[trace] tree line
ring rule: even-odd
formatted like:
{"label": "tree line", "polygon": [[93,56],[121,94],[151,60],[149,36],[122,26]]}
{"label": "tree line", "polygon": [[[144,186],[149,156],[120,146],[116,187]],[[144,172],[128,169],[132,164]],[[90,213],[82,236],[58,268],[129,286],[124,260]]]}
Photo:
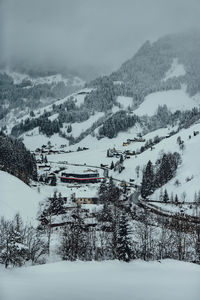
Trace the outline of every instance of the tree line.
{"label": "tree line", "polygon": [[26,183],[29,183],[29,180],[32,179],[36,180],[37,178],[37,170],[35,157],[27,150],[23,143],[19,140],[10,137],[5,135],[3,132],[0,132],[0,170],[7,172],[17,177]]}
{"label": "tree line", "polygon": [[156,189],[161,187],[174,177],[179,164],[181,163],[181,158],[179,153],[175,152],[173,153],[164,153],[161,158],[156,161],[155,165],[152,164],[151,160],[149,160],[147,164],[144,168],[143,173],[141,189],[141,194],[143,198],[145,198],[152,194]]}

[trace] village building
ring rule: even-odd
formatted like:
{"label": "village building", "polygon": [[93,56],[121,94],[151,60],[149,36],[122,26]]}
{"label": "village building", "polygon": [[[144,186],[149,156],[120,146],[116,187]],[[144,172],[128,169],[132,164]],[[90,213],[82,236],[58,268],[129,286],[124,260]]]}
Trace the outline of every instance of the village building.
{"label": "village building", "polygon": [[78,205],[87,204],[98,204],[98,198],[96,197],[77,197],[76,199],[75,197],[75,201]]}
{"label": "village building", "polygon": [[95,172],[82,172],[78,173],[72,172],[62,172],[60,178],[61,182],[70,183],[76,182],[77,183],[94,183],[98,182],[103,179],[105,178],[101,177],[97,171]]}

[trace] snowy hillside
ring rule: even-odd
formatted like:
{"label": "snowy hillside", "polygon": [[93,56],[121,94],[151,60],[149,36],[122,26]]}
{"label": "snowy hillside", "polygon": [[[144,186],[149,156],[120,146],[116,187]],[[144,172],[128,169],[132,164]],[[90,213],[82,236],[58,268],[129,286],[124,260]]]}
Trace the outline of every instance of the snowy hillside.
{"label": "snowy hillside", "polygon": [[8,69],[0,69],[0,93],[2,97],[0,101],[1,106],[0,111],[0,126],[4,126],[10,123],[17,123],[17,118],[21,118],[27,114],[32,110],[36,110],[43,107],[53,103],[57,100],[65,97],[80,89],[84,86],[85,82],[81,78],[69,74],[65,76],[60,74],[48,75],[47,76],[45,72],[42,76],[42,73],[38,71],[38,73],[34,73],[34,76],[23,73],[11,71]]}
{"label": "snowy hillside", "polygon": [[[85,164],[89,165],[98,166],[102,163],[110,166],[112,161],[115,162],[119,159],[115,157],[107,157],[106,154],[107,149],[115,147],[120,152],[127,150],[132,151],[137,151],[147,141],[156,137],[156,136],[163,137],[164,139],[160,141],[157,145],[155,145],[153,150],[149,149],[138,155],[131,156],[129,159],[125,159],[123,165],[125,166],[125,170],[121,173],[110,171],[110,174],[115,178],[122,180],[129,181],[130,178],[134,178],[136,183],[140,185],[142,178],[142,169],[150,159],[154,164],[163,152],[177,152],[181,154],[182,163],[178,169],[176,177],[164,186],[163,189],[166,187],[170,194],[172,191],[181,198],[182,194],[186,191],[186,201],[192,202],[194,198],[194,194],[199,191],[200,171],[199,173],[200,167],[199,160],[197,159],[199,150],[200,139],[200,135],[193,136],[193,131],[200,131],[200,124],[198,123],[187,129],[183,129],[176,134],[168,138],[165,138],[166,137],[173,128],[163,128],[144,135],[145,142],[135,143],[132,143],[124,148],[123,142],[129,139],[136,137],[138,133],[142,132],[142,129],[138,125],[125,132],[119,133],[117,137],[112,139],[105,138],[98,140],[90,135],[77,144],[69,146],[65,149],[75,151],[67,154],[54,154],[48,156],[49,160],[54,162],[63,161],[67,161],[71,163]],[[185,150],[181,151],[176,139],[180,136],[185,144]],[[90,149],[82,152],[76,152],[77,147],[87,147]],[[159,190],[152,195],[152,199],[159,199]],[[137,179],[135,168],[140,165],[139,177]],[[174,184],[176,180],[180,180],[180,186],[175,186]],[[187,178],[193,178],[188,182]],[[190,135],[192,139],[188,139]],[[29,145],[27,142],[27,146],[31,146]]]}
{"label": "snowy hillside", "polygon": [[17,178],[5,172],[0,171],[0,216],[3,216],[7,218],[11,218],[18,213],[22,216],[23,220],[28,222],[35,223],[36,215],[37,214],[39,201],[41,201],[44,197],[33,190],[27,185],[23,182]]}
{"label": "snowy hillside", "polygon": [[158,108],[158,106],[161,106],[166,105],[171,112],[176,112],[174,111],[179,110],[183,111],[186,110],[190,110],[194,107],[199,107],[200,103],[200,96],[197,95],[196,97],[190,97],[186,92],[185,88],[183,86],[181,90],[173,90],[156,92],[149,95],[145,97],[144,101],[134,112],[135,114],[140,116],[144,115],[148,115],[151,116],[155,114]]}
{"label": "snowy hillside", "polygon": [[67,145],[68,145],[68,141],[57,134],[55,134],[50,138],[43,134],[39,134],[38,129],[39,128],[35,128],[34,130],[29,131],[29,132],[24,134],[21,136],[23,139],[23,143],[25,144],[28,149],[32,151],[41,146],[48,143],[50,140],[52,144],[53,145],[56,147],[59,147],[64,144]]}
{"label": "snowy hillside", "polygon": [[153,300],[157,299],[168,300],[186,300],[190,299],[195,300],[199,300],[199,292],[198,288],[199,284],[200,271],[199,266],[192,264],[171,260],[165,260],[161,261],[149,262],[135,261],[128,264],[116,261],[96,262],[62,262],[13,270],[3,270],[0,266],[0,296],[2,300],[32,300],[36,299],[45,300],[53,300],[57,299],[62,300],[66,299],[75,300],[83,299],[88,300],[122,300],[120,299],[128,300],[132,299],[137,300]]}
{"label": "snowy hillside", "polygon": [[[104,113],[100,112],[98,113],[97,113],[92,116],[87,120],[80,123],[74,122],[76,123],[71,124],[72,130],[69,134],[76,138],[77,137],[83,132],[90,128],[93,124],[95,122],[100,119],[100,118],[104,116]],[[65,123],[64,124],[64,128],[61,130],[64,132],[66,132],[66,129],[69,124]]]}
{"label": "snowy hillside", "polygon": [[[50,105],[44,105],[43,107],[33,110],[34,114],[34,116],[30,116],[30,110],[28,110],[24,109],[22,116],[13,114],[12,110],[6,117],[7,127],[6,133],[10,134],[13,127],[15,125],[25,121],[29,118],[31,120],[37,118],[41,116],[46,112],[47,112],[53,115],[47,118],[52,121],[57,119],[58,118],[58,114],[57,113],[53,113],[53,104],[48,104]],[[73,93],[68,96],[58,100],[55,99],[54,104],[58,106],[66,103],[68,100],[73,98],[73,100],[76,106],[79,107],[84,101],[85,96],[93,89],[85,88],[84,89],[80,89],[79,92]],[[37,130],[37,128],[35,132],[35,130],[27,133],[29,135],[33,133],[33,136]]]}
{"label": "snowy hillside", "polygon": [[119,96],[117,98],[117,102],[121,105],[122,109],[127,109],[129,107],[131,108],[133,104],[133,99],[131,97]]}
{"label": "snowy hillside", "polygon": [[182,76],[184,76],[186,73],[185,69],[183,65],[179,63],[177,58],[174,58],[171,66],[170,69],[166,72],[165,77],[163,80],[165,81],[169,79],[170,78]]}
{"label": "snowy hillside", "polygon": [[[139,133],[143,134],[144,129],[139,123],[130,128],[125,132],[119,132],[117,136],[111,139],[105,137],[97,140],[99,127],[96,128],[92,134],[88,132],[79,143],[69,146],[69,141],[57,133],[49,137],[39,132],[39,128],[37,127],[21,135],[23,141],[27,148],[33,151],[37,148],[47,144],[50,141],[55,150],[61,147],[65,151],[75,151],[75,152],[64,154],[58,154],[48,155],[48,159],[53,162],[64,161],[71,163],[77,163],[98,166],[102,163],[110,166],[112,161],[116,163],[118,159],[116,157],[110,158],[105,155],[108,148],[115,148],[121,151],[128,150],[137,152],[140,147],[145,145],[147,140],[155,138],[155,136],[166,137],[171,131],[176,130],[177,127],[160,128],[143,136],[145,142],[132,143],[124,148],[123,143],[127,140],[136,137]],[[131,156],[129,160],[124,161],[125,170],[121,173],[110,171],[110,175],[117,179],[129,181],[130,178],[134,178],[136,183],[140,185],[142,178],[142,169],[150,159],[154,164],[162,152],[180,152],[182,159],[182,163],[177,172],[176,177],[164,187],[171,193],[172,191],[181,198],[185,192],[186,194],[185,200],[190,202],[193,201],[195,192],[199,191],[198,183],[200,179],[200,174],[199,172],[200,166],[194,157],[198,156],[199,135],[193,138],[193,131],[200,131],[200,126],[197,124],[187,129],[183,129],[176,134],[164,139],[154,146],[153,152],[149,149],[136,156]],[[199,93],[192,97],[186,92],[186,86],[182,85],[181,89],[156,92],[145,97],[144,101],[133,113],[139,116],[146,115],[151,116],[155,114],[159,106],[166,105],[172,113],[178,110],[182,111],[189,110],[195,107],[199,107],[200,101]],[[94,123],[102,118],[106,113],[95,111],[86,121],[70,123],[64,123],[60,130],[63,133],[74,138],[78,138],[82,133],[86,132]],[[64,105],[69,99],[73,99],[78,108],[84,103],[85,97],[94,89],[87,88],[55,102],[56,105]],[[51,114],[48,118],[50,121],[58,120],[58,113],[54,113],[52,105],[48,105],[42,109],[34,111],[35,116],[31,117],[27,115],[17,121],[25,120],[28,116],[31,120],[42,115],[45,111]],[[116,101],[122,107],[120,108],[114,104],[111,113],[113,114],[121,109],[129,110],[132,105],[133,101],[132,97],[118,96]],[[185,143],[185,150],[181,152],[176,141],[179,135]],[[177,66],[177,62],[173,61],[172,68],[174,71],[169,73],[178,75]],[[81,153],[76,151],[78,147],[83,147],[90,149]],[[152,199],[159,199],[159,190],[152,195]],[[135,168],[140,165],[139,177],[136,176]],[[175,187],[174,183],[177,179],[181,184]],[[68,126],[71,126],[71,130],[68,134]],[[188,182],[186,178],[193,178]],[[188,139],[190,134],[193,139]]]}

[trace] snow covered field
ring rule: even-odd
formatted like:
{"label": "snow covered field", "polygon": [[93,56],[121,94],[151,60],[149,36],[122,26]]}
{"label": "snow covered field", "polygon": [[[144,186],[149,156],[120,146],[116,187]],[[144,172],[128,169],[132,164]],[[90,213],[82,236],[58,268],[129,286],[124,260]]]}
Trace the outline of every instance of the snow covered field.
{"label": "snow covered field", "polygon": [[0,300],[33,300],[37,299],[42,300],[118,300],[132,300],[199,300],[200,290],[199,284],[200,282],[200,266],[198,265],[172,260],[163,260],[161,263],[156,261],[152,262],[145,262],[136,260],[128,264],[116,261],[94,262],[60,262],[38,266],[7,270],[0,266]]}
{"label": "snow covered field", "polygon": [[[72,127],[72,132],[70,132],[69,136],[71,135],[75,138],[79,136],[81,133],[85,131],[92,126],[92,124],[96,122],[99,119],[104,116],[104,113],[100,112],[92,116],[87,120],[80,123],[76,122],[71,124]],[[67,131],[67,126],[70,125],[70,124],[64,123],[63,126],[64,127],[61,131],[66,133]]]}
{"label": "snow covered field", "polygon": [[48,141],[52,141],[52,145],[60,147],[60,145],[64,144],[68,145],[68,140],[65,139],[59,136],[59,134],[55,134],[50,138],[43,134],[39,134],[38,131],[38,127],[34,129],[34,132],[32,136],[31,133],[33,131],[31,131],[27,134],[28,133],[23,134],[23,142],[26,146],[28,149],[33,151],[37,148],[42,146],[43,145],[48,143]]}
{"label": "snow covered field", "polygon": [[181,110],[182,111],[186,110],[190,110],[194,107],[195,107],[199,106],[200,102],[200,98],[196,97],[192,98],[186,93],[185,88],[183,88],[179,90],[173,90],[156,92],[148,95],[149,96],[146,96],[144,101],[134,112],[137,116],[147,115],[151,116],[155,114],[157,110],[158,106],[160,106],[167,105],[168,109],[173,112],[177,110]]}
{"label": "snow covered field", "polygon": [[0,171],[0,217],[3,216],[7,219],[11,218],[19,212],[24,221],[35,223],[35,219],[38,208],[38,204],[44,197],[36,192],[23,182],[17,178],[5,172]]}
{"label": "snow covered field", "polygon": [[185,65],[180,64],[177,59],[178,58],[174,58],[171,66],[170,69],[166,72],[164,80],[165,82],[168,79],[175,77],[177,77],[184,76],[186,73],[184,66]]}
{"label": "snow covered field", "polygon": [[127,109],[127,108],[132,106],[133,104],[133,98],[131,97],[122,96],[118,96],[117,98],[117,102],[120,103],[120,104],[123,109]]}

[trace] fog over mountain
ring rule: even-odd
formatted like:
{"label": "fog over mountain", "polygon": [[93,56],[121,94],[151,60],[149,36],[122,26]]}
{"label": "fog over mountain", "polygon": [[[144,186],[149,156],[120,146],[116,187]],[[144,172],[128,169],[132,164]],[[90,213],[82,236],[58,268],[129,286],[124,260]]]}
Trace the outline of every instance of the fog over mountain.
{"label": "fog over mountain", "polygon": [[77,71],[87,77],[91,78],[105,73],[109,73],[116,69],[127,59],[131,57],[146,40],[154,41],[161,36],[170,33],[189,30],[192,28],[199,28],[200,2],[197,0],[154,0],[150,1],[146,0],[103,0],[99,1],[95,0],[73,0],[75,1],[63,0],[1,0],[1,18],[0,44],[1,50],[0,57],[0,61],[12,66],[13,61],[18,61],[22,67],[21,61],[30,66],[45,66],[56,68],[68,69]]}

